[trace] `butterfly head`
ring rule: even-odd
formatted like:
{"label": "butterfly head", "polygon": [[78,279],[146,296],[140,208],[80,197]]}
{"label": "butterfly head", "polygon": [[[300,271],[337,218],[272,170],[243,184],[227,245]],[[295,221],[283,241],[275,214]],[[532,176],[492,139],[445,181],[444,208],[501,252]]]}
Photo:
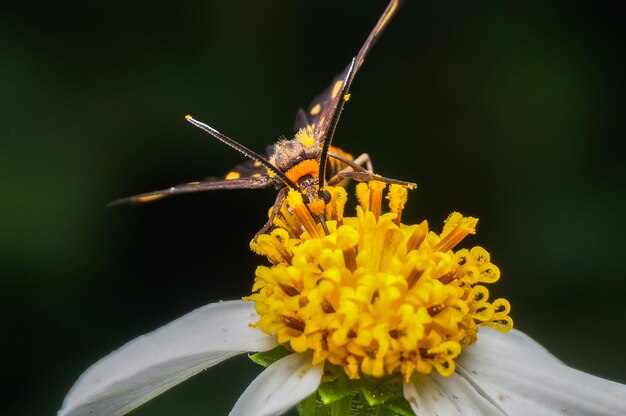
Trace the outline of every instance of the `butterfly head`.
{"label": "butterfly head", "polygon": [[331,197],[329,192],[324,190],[319,190],[319,181],[316,175],[308,174],[301,177],[297,183],[299,188],[298,191],[301,193],[303,201],[307,206],[310,212],[318,218],[324,214],[326,206],[330,201]]}
{"label": "butterfly head", "polygon": [[[297,186],[297,190],[302,194],[303,200],[314,215],[321,215],[325,207],[324,198],[320,195],[319,188],[319,159],[322,153],[322,145],[315,139],[312,126],[308,126],[299,130],[291,140],[283,140],[278,142],[274,147],[274,151],[269,160],[277,169],[284,173],[287,178]],[[272,172],[267,172],[270,177]]]}

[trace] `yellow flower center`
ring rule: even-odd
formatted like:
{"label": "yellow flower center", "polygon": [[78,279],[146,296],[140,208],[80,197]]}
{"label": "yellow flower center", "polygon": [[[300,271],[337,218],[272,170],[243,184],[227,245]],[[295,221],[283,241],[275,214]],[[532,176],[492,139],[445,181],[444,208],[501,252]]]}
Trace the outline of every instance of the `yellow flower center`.
{"label": "yellow flower center", "polygon": [[416,225],[405,225],[400,220],[407,198],[406,188],[392,184],[387,194],[390,212],[383,213],[383,195],[387,185],[378,181],[358,184],[356,192],[359,201],[356,217],[343,217],[347,194],[343,187],[327,187],[332,200],[324,207],[328,236],[310,213],[299,192],[292,190],[276,218],[274,230],[257,238],[250,246],[254,251],[267,257],[271,266],[258,266],[252,295],[246,299],[254,301],[260,320],[254,325],[269,334],[277,334],[278,341],[297,352],[313,351],[313,364],[327,361],[343,368],[350,378],[356,379],[363,375],[379,377],[400,372],[407,381],[415,371],[427,374],[434,369],[444,377],[454,373],[456,359],[464,348],[477,340],[477,325],[487,325],[504,332],[512,328],[509,302],[504,299],[489,300],[489,292],[484,285],[498,280],[501,272],[490,260],[490,254],[481,247],[453,250],[468,234],[473,234],[478,220],[455,212],[448,217],[440,234],[430,231],[426,221]]}

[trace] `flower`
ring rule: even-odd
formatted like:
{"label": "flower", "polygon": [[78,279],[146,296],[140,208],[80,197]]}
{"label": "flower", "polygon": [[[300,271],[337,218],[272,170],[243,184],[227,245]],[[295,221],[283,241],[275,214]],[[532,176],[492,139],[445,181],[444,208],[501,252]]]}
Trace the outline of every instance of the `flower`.
{"label": "flower", "polygon": [[327,237],[321,224],[316,224],[299,191],[290,191],[287,200],[288,209],[283,209],[277,218],[280,227],[252,242],[252,249],[268,258],[272,267],[258,267],[252,295],[246,299],[255,301],[260,318],[256,326],[269,334],[277,333],[279,344],[287,344],[296,352],[313,351],[313,364],[327,362],[342,367],[350,379],[359,379],[360,375],[378,377],[400,373],[407,383],[414,372],[428,374],[435,370],[444,377],[455,372],[455,360],[464,348],[476,341],[477,325],[486,325],[507,333],[512,327],[509,302],[504,299],[489,300],[489,291],[484,285],[498,280],[501,272],[490,260],[489,252],[480,247],[453,251],[454,247],[475,230],[477,219],[454,213],[447,219],[440,235],[430,231],[426,220],[418,225],[405,225],[400,221],[408,190],[398,185],[391,185],[387,196],[391,212],[382,214],[382,200],[386,185],[378,180],[357,185],[357,217],[344,217],[345,189],[341,187],[326,187],[331,200],[325,207]]}
{"label": "flower", "polygon": [[[406,189],[393,185],[388,189],[389,213],[383,213],[382,202],[385,185],[377,181],[357,185],[357,217],[343,217],[347,193],[342,187],[327,187],[329,202],[313,209],[304,203],[302,194],[292,190],[275,218],[276,228],[250,243],[253,250],[267,257],[271,265],[258,267],[252,295],[245,299],[209,304],[149,334],[134,340],[94,365],[81,376],[66,398],[58,416],[97,415],[122,415],[195,374],[237,354],[262,351],[257,357],[274,357],[266,361],[267,367],[245,390],[231,411],[231,415],[279,415],[307,399],[315,410],[317,393],[322,402],[332,407],[357,387],[371,405],[385,405],[393,393],[376,398],[369,387],[390,383],[400,386],[404,405],[395,403],[400,414],[434,415],[535,414],[626,415],[626,386],[577,371],[563,364],[522,332],[512,329],[509,303],[503,299],[490,300],[486,284],[495,282],[501,275],[484,248],[452,250],[468,235],[474,233],[477,220],[453,212],[439,234],[430,231],[426,222],[409,226],[400,222],[407,196]],[[334,390],[334,396],[325,393],[325,386],[342,384],[350,388]],[[310,212],[314,209],[326,220],[317,224]]]}

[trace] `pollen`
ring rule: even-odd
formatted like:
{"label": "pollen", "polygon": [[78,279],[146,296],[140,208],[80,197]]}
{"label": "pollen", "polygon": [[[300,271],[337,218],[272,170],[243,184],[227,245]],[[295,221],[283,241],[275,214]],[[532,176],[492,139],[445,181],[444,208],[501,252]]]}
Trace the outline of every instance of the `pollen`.
{"label": "pollen", "polygon": [[445,221],[441,233],[430,230],[427,220],[415,225],[404,224],[401,220],[408,194],[406,189],[398,185],[387,186],[378,180],[357,185],[358,206],[354,217],[343,216],[348,193],[341,187],[325,187],[332,197],[325,207],[326,234],[305,204],[299,191],[291,190],[275,219],[275,227],[250,243],[253,251],[266,257],[270,264],[257,267],[252,293],[246,300],[254,301],[260,319],[254,326],[269,334],[276,334],[279,343],[298,353],[312,352],[312,364],[327,363],[340,367],[352,379],[398,375],[408,381],[413,374],[436,372],[448,377],[455,372],[455,361],[466,347],[477,341],[479,326],[490,326],[502,332],[508,332],[513,327],[509,302],[504,299],[491,300],[486,286],[500,279],[500,270],[491,261],[490,255],[483,247],[459,248],[459,244],[476,229],[478,219],[454,213]]}
{"label": "pollen", "polygon": [[298,131],[295,136],[295,139],[304,146],[308,148],[313,147],[316,143],[312,126],[308,126],[305,128],[303,128]]}

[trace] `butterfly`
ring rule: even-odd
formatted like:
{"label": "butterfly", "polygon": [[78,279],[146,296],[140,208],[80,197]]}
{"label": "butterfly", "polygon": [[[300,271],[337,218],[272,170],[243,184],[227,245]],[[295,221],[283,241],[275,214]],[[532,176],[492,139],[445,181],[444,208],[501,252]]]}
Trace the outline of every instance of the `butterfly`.
{"label": "butterfly", "polygon": [[[411,188],[417,187],[413,183],[382,177],[373,173],[370,157],[365,153],[356,158],[338,148],[331,145],[337,125],[345,104],[350,98],[350,88],[354,78],[372,47],[397,11],[403,0],[391,0],[359,51],[344,70],[334,78],[330,86],[314,99],[306,111],[301,109],[297,112],[293,139],[280,141],[267,147],[265,155],[259,154],[223,134],[212,127],[197,120],[190,116],[186,116],[187,121],[246,156],[249,160],[236,166],[223,176],[207,178],[201,181],[182,184],[165,189],[131,196],[113,201],[108,206],[130,203],[143,203],[178,194],[225,189],[254,189],[274,187],[279,191],[272,212],[278,213],[290,188],[301,192],[309,206],[322,202],[327,203],[330,195],[322,189],[326,184],[331,185],[341,184],[347,180],[365,181],[375,179],[388,183],[398,184]],[[267,231],[273,224],[273,215],[257,235]],[[316,212],[315,218],[325,225],[323,215]]]}

